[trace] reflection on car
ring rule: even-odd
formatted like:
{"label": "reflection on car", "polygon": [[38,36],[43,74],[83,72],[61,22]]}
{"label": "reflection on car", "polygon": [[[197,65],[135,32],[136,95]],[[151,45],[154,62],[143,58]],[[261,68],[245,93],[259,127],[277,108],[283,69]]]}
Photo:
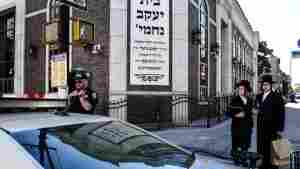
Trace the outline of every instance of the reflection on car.
{"label": "reflection on car", "polygon": [[71,113],[67,116],[62,116],[52,113],[34,113],[14,114],[0,114],[0,144],[0,148],[6,147],[3,145],[9,145],[13,147],[6,148],[12,151],[13,157],[13,161],[18,161],[18,165],[14,165],[8,161],[3,164],[11,169],[103,169],[196,169],[205,168],[210,169],[214,168],[223,169],[235,168],[233,165],[221,163],[214,160],[205,160],[191,152],[173,144],[149,132],[129,123],[115,119],[94,115],[87,115]]}
{"label": "reflection on car", "polygon": [[130,167],[139,168],[170,166],[178,168],[189,168],[193,164],[194,158],[192,155],[182,151],[170,145],[165,143],[160,140],[141,131],[131,127],[119,121],[111,121],[109,122],[73,125],[46,129],[18,132],[11,135],[47,169],[85,169],[126,168]]}

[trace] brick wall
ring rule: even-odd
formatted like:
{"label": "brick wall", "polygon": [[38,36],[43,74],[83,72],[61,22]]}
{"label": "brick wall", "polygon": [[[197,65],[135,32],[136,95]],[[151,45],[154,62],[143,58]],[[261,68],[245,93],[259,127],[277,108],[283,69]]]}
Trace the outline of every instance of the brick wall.
{"label": "brick wall", "polygon": [[103,101],[107,100],[108,91],[109,85],[109,48],[110,50],[109,43],[109,9],[110,5],[109,4],[109,0],[88,0],[88,11],[86,12],[78,10],[73,10],[73,17],[78,16],[83,19],[88,21],[94,23],[96,28],[96,42],[101,44],[102,48],[102,53],[95,55],[86,50],[81,47],[73,47],[72,58],[72,65],[79,65],[91,72],[93,77],[92,84],[92,88],[98,93],[99,97],[99,103],[96,109],[97,113],[103,111]]}

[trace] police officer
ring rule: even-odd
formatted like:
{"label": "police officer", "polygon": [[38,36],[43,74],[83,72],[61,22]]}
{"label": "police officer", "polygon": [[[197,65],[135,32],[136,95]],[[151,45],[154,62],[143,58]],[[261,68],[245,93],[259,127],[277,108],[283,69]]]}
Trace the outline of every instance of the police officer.
{"label": "police officer", "polygon": [[93,114],[97,103],[98,101],[96,92],[92,91],[88,86],[88,77],[86,72],[76,72],[73,77],[74,87],[73,91],[69,94],[68,102],[69,104],[68,111],[72,112],[83,113]]}

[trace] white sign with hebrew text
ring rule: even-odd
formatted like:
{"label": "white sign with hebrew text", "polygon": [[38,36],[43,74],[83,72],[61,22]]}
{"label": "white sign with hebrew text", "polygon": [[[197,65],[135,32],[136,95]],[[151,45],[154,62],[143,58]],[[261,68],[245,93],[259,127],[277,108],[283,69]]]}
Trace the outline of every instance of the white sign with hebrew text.
{"label": "white sign with hebrew text", "polygon": [[150,85],[169,86],[169,78],[170,72],[169,66],[170,62],[169,45],[169,0],[131,0],[131,21],[130,28],[131,32],[130,41],[130,85]]}

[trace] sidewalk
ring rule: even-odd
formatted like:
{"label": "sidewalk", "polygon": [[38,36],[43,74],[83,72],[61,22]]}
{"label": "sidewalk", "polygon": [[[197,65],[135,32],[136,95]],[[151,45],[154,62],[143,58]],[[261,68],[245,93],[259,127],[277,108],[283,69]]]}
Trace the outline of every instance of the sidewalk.
{"label": "sidewalk", "polygon": [[[167,139],[169,141],[182,146],[190,150],[199,152],[206,153],[222,158],[227,159],[231,159],[230,155],[231,145],[231,134],[230,132],[231,120],[228,120],[212,128],[185,128],[169,129],[162,131],[154,132],[163,138]],[[252,146],[250,151],[256,151],[256,147],[253,145],[256,145],[256,141],[254,135],[256,135],[253,129],[252,142]]]}
{"label": "sidewalk", "polygon": [[[214,127],[210,128],[199,128],[195,127],[189,128],[183,128],[169,129],[161,131],[153,132],[169,141],[186,148],[192,151],[195,151],[199,154],[205,155],[206,153],[210,155],[224,159],[231,159],[230,155],[231,145],[231,134],[230,130],[231,124],[231,120],[228,120]],[[300,114],[300,103],[297,104],[289,103],[286,106],[285,129],[284,136],[290,140],[292,144],[300,150]],[[252,141],[250,151],[256,152],[256,117],[254,117],[254,126],[252,134]]]}

